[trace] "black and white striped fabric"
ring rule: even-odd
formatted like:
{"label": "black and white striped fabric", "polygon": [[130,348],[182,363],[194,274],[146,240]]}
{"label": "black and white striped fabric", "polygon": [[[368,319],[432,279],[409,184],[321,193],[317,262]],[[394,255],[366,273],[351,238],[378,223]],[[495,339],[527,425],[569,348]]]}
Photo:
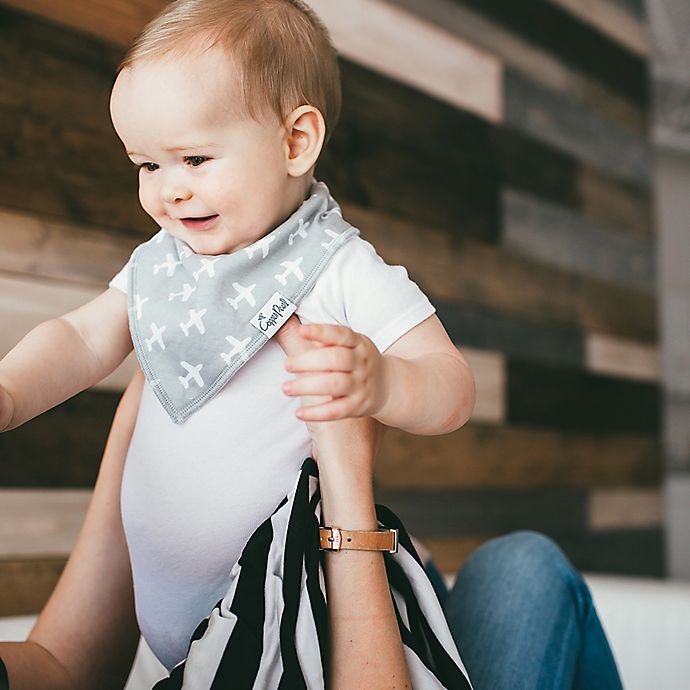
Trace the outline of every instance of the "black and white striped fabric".
{"label": "black and white striped fabric", "polygon": [[[320,551],[318,533],[321,511],[318,471],[315,461],[308,457],[304,462],[293,491],[283,500],[271,517],[259,526],[248,542],[238,562],[231,571],[228,591],[193,634],[187,658],[176,666],[168,677],[155,684],[154,690],[227,690],[312,690],[323,689],[328,675],[328,624],[323,567],[324,552]],[[397,517],[387,508],[376,505],[380,527],[399,528],[399,549],[397,554],[385,554],[385,565],[407,662],[415,690],[450,689],[471,690],[471,685],[447,625],[442,609],[411,540]]]}

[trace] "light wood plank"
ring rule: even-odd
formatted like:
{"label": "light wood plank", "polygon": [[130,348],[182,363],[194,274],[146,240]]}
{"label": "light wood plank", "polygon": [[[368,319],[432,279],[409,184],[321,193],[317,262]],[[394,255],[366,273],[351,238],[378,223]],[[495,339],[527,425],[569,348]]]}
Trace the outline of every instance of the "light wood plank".
{"label": "light wood plank", "polygon": [[569,93],[576,99],[604,113],[638,134],[645,134],[645,117],[643,111],[629,100],[613,92],[602,84],[516,33],[507,29],[485,16],[454,0],[392,0],[396,4],[494,55],[507,65],[527,74],[540,83],[552,89]]}
{"label": "light wood plank", "polygon": [[0,271],[18,273],[26,275],[60,279],[72,283],[78,283],[93,287],[105,288],[108,282],[126,263],[132,251],[140,239],[123,235],[97,228],[80,226],[35,215],[0,208]]}
{"label": "light wood plank", "polygon": [[347,4],[325,0],[307,0],[329,29],[335,46],[342,55],[393,78],[494,122],[499,122],[503,119],[502,92],[502,65],[496,58],[413,14],[380,0],[348,0]]}
{"label": "light wood plank", "polygon": [[650,56],[650,38],[646,27],[643,22],[618,5],[607,0],[549,0],[554,4],[564,9],[608,36],[636,54],[645,57]]}
{"label": "light wood plank", "polygon": [[505,422],[506,406],[505,400],[506,382],[506,375],[505,356],[500,352],[483,351],[475,348],[463,347],[461,351],[471,368],[476,384],[476,402],[472,417],[473,422],[481,422],[499,424]]}
{"label": "light wood plank", "polygon": [[590,371],[646,381],[658,381],[660,377],[660,356],[658,347],[615,338],[610,336],[597,333],[587,333],[585,339],[585,365]]}
{"label": "light wood plank", "polygon": [[0,0],[0,4],[33,14],[48,20],[113,43],[122,45],[126,44],[139,32],[146,22],[156,14],[166,4],[166,0],[90,0],[86,3],[81,0],[62,0],[58,2],[51,0]]}
{"label": "light wood plank", "polygon": [[556,486],[578,488],[658,484],[661,474],[661,445],[658,438],[640,434],[597,434],[569,433],[532,427],[488,426],[471,421],[460,430],[441,436],[417,436],[393,429],[387,429],[374,467],[376,487],[396,490],[411,489],[525,488],[545,486]]}
{"label": "light wood plank", "polygon": [[[4,356],[15,345],[34,327],[45,320],[64,314],[94,298],[101,289],[56,280],[34,279],[0,272],[0,323],[4,324],[0,332],[0,356]],[[123,390],[136,369],[136,360],[131,354],[119,368],[95,387],[107,390]]]}
{"label": "light wood plank", "polygon": [[74,546],[92,494],[91,490],[79,489],[54,490],[1,489],[0,494],[0,559],[34,556],[67,557]]}
{"label": "light wood plank", "polygon": [[428,549],[435,564],[444,575],[454,577],[472,552],[492,537],[488,536],[464,537],[428,537],[424,539],[424,544]]}
{"label": "light wood plank", "polygon": [[596,531],[619,529],[624,529],[661,527],[663,520],[662,514],[663,510],[661,493],[659,489],[625,488],[599,489],[592,490],[589,496],[587,509],[589,528]]}
{"label": "light wood plank", "polygon": [[14,616],[39,613],[46,603],[57,582],[66,562],[64,558],[34,558],[30,559],[16,559],[0,560],[0,616]]}

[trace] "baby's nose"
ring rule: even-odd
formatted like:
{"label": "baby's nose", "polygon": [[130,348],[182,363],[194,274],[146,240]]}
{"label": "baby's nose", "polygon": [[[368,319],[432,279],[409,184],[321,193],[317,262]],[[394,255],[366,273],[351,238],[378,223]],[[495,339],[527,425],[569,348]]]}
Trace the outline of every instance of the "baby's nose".
{"label": "baby's nose", "polygon": [[191,191],[187,187],[172,180],[170,180],[165,182],[161,189],[161,197],[164,202],[172,204],[188,200],[192,197]]}

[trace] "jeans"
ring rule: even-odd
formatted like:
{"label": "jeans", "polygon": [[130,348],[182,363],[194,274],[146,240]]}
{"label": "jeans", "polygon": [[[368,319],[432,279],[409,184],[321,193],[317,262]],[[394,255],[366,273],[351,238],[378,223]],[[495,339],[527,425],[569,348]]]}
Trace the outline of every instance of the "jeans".
{"label": "jeans", "polygon": [[588,587],[581,576],[554,542],[536,532],[520,531],[486,542],[471,555],[459,572],[455,584],[449,593],[433,564],[427,569],[443,606],[452,634],[475,690],[623,690],[610,648],[594,607]]}

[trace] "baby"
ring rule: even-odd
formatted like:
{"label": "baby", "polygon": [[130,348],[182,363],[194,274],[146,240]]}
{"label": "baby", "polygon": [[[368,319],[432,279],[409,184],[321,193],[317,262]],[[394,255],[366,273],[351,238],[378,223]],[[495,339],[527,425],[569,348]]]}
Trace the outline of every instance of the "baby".
{"label": "baby", "polygon": [[[35,328],[0,363],[0,430],[11,429],[103,379],[135,348],[147,380],[125,468],[121,492],[121,512],[131,560],[138,620],[145,639],[168,670],[185,655],[191,632],[225,591],[228,573],[249,537],[291,488],[311,445],[306,423],[366,415],[420,435],[450,432],[467,422],[474,404],[474,382],[466,361],[450,341],[428,300],[400,266],[388,266],[345,220],[326,186],[313,180],[314,165],[339,116],[340,90],[337,58],[326,31],[312,11],[298,0],[177,0],[146,28],[125,57],[111,93],[112,124],[139,174],[139,202],[161,230],[138,249],[107,290],[85,306]],[[288,360],[272,336],[293,311],[301,319],[300,334],[316,346]],[[316,404],[299,406],[299,396],[326,396]],[[285,383],[285,368],[296,375]]]}

